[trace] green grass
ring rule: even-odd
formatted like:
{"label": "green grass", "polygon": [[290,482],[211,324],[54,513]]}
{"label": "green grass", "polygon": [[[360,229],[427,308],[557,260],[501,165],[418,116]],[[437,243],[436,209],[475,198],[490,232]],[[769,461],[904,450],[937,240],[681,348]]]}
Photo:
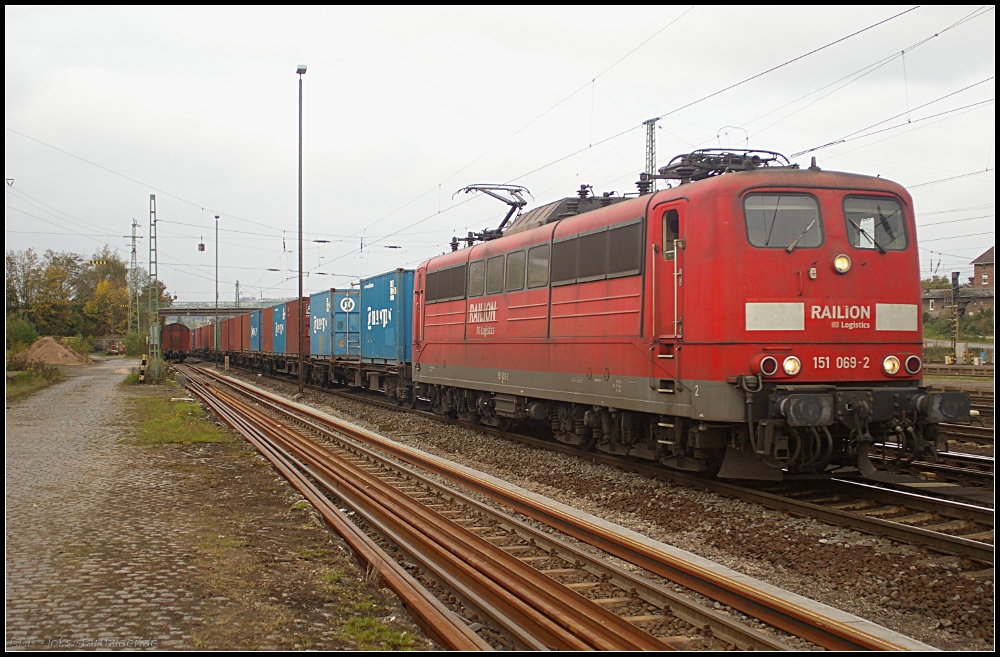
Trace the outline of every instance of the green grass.
{"label": "green grass", "polygon": [[169,401],[169,398],[158,397],[140,398],[134,398],[136,416],[142,419],[139,425],[139,433],[136,443],[142,445],[211,443],[226,440],[228,436],[228,431],[208,420],[199,404],[195,402]]}
{"label": "green grass", "polygon": [[61,381],[64,377],[62,372],[58,367],[49,365],[33,365],[17,373],[6,381],[5,394],[7,402],[23,398]]}
{"label": "green grass", "polygon": [[413,649],[415,645],[414,636],[407,633],[394,630],[378,619],[368,616],[360,616],[349,619],[343,629],[344,633],[353,640],[360,649],[369,650],[402,650]]}

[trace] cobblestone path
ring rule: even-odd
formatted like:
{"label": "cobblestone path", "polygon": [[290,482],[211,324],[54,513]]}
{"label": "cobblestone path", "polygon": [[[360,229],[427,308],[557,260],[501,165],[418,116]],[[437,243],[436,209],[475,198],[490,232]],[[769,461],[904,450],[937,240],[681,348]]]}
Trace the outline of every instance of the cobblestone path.
{"label": "cobblestone path", "polygon": [[[42,647],[114,646],[113,641],[156,640],[159,647],[182,647],[188,637],[182,628],[196,618],[198,605],[184,585],[186,562],[173,558],[171,547],[176,545],[169,515],[135,513],[138,490],[169,492],[170,482],[149,467],[134,469],[114,427],[123,412],[118,385],[133,363],[114,359],[72,372],[67,381],[12,404],[7,412],[6,451],[6,635],[8,648],[21,643]],[[142,522],[131,520],[142,514]]]}

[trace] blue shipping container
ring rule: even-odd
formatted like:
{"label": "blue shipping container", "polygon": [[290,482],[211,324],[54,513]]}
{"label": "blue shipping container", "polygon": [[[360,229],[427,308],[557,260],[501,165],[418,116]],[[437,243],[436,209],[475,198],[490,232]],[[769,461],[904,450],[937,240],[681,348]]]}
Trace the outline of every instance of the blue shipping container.
{"label": "blue shipping container", "polygon": [[274,326],[273,333],[274,337],[273,342],[273,353],[282,354],[286,352],[286,307],[284,303],[273,307],[273,318]]}
{"label": "blue shipping container", "polygon": [[361,358],[366,362],[394,364],[409,363],[411,359],[412,325],[413,270],[397,270],[361,280]]}
{"label": "blue shipping container", "polygon": [[250,344],[249,348],[251,352],[261,352],[262,337],[261,324],[263,318],[261,310],[257,310],[250,313]]}
{"label": "blue shipping container", "polygon": [[361,353],[361,313],[360,292],[356,290],[333,290],[334,301],[333,312],[333,355],[337,358],[354,360],[359,358]]}
{"label": "blue shipping container", "polygon": [[332,290],[326,290],[311,295],[309,307],[310,327],[310,356],[329,357],[331,353],[331,304]]}

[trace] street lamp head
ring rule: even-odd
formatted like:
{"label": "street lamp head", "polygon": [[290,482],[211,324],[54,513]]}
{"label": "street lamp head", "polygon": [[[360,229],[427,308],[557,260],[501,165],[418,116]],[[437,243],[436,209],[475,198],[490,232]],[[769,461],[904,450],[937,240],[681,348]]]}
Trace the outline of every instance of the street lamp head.
{"label": "street lamp head", "polygon": [[296,73],[299,75],[303,75],[305,74],[307,70],[307,66],[303,64],[298,66]]}

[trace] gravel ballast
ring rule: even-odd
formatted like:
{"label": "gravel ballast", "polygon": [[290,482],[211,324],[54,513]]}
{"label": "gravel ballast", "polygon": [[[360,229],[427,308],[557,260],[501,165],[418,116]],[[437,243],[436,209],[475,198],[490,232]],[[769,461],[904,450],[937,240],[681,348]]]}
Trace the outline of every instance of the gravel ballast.
{"label": "gravel ballast", "polygon": [[[443,424],[430,419],[310,390],[299,401],[415,447],[477,469],[762,580],[867,619],[941,649],[994,649],[994,570],[980,564],[804,518],[792,517],[757,505],[626,472],[576,456],[545,451],[481,433],[472,428]],[[236,377],[289,397],[298,389],[290,383],[232,371]]]}

